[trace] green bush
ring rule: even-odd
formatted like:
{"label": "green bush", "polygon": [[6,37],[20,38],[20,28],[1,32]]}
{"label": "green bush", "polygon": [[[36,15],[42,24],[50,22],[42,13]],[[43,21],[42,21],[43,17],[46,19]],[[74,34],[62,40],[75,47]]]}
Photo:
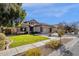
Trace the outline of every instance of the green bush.
{"label": "green bush", "polygon": [[46,47],[53,48],[51,49],[56,49],[60,47],[61,45],[59,40],[52,40],[46,43]]}
{"label": "green bush", "polygon": [[4,50],[5,48],[5,44],[6,36],[2,33],[0,33],[0,50]]}
{"label": "green bush", "polygon": [[40,56],[41,54],[41,50],[38,48],[34,48],[32,49],[31,49],[27,51],[26,50],[25,56]]}

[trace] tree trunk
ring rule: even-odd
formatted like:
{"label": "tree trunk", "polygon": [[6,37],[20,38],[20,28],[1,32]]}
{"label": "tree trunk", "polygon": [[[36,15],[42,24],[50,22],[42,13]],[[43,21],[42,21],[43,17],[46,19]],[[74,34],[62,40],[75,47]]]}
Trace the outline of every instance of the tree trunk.
{"label": "tree trunk", "polygon": [[12,20],[12,26],[15,27],[15,21]]}
{"label": "tree trunk", "polygon": [[60,44],[62,44],[61,40],[61,36],[60,39]]}
{"label": "tree trunk", "polygon": [[[60,55],[62,55],[62,51],[61,51],[62,49],[60,48]],[[61,43],[61,37],[60,37],[60,45],[61,45],[62,43]],[[60,46],[61,47],[61,46]]]}

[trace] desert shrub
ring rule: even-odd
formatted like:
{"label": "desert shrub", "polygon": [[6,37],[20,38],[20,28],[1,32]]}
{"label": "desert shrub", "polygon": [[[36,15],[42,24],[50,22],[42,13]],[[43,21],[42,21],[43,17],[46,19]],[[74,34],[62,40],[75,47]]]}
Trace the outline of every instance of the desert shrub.
{"label": "desert shrub", "polygon": [[25,52],[25,56],[40,56],[41,54],[41,50],[38,48],[35,48],[31,49]]}
{"label": "desert shrub", "polygon": [[0,33],[0,50],[4,50],[5,48],[5,44],[6,36],[2,33]]}
{"label": "desert shrub", "polygon": [[52,40],[46,43],[46,47],[53,48],[51,49],[56,49],[60,47],[61,45],[59,40]]}

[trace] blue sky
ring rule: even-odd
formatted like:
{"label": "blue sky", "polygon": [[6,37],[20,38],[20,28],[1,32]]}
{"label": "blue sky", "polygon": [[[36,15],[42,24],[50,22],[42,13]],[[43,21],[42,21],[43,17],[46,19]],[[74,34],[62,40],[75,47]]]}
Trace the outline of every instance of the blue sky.
{"label": "blue sky", "polygon": [[75,22],[79,20],[79,4],[77,3],[26,3],[22,5],[22,8],[26,10],[27,14],[26,18],[25,19],[25,20],[29,20],[34,19],[40,22],[50,24],[56,24],[62,22],[70,22],[68,23],[73,22]]}

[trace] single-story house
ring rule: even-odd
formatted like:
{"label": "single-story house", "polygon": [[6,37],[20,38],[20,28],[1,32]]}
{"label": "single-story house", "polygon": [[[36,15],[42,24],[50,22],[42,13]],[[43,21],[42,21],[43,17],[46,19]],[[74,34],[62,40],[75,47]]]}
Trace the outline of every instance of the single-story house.
{"label": "single-story house", "polygon": [[[46,24],[37,22],[36,20],[29,20],[31,21],[27,21],[23,22],[21,27],[12,27],[4,28],[8,30],[5,30],[8,32],[6,33],[11,33],[16,34],[28,32],[26,33],[33,33],[33,32],[42,34],[46,34],[56,32],[57,28],[56,26]],[[0,27],[0,32],[3,32],[1,29]]]}
{"label": "single-story house", "polygon": [[25,31],[29,32],[28,31],[32,32],[36,32],[44,34],[52,32],[55,32],[56,31],[56,27],[52,25],[48,25],[43,23],[40,23],[35,20],[29,20],[31,21],[27,21],[22,24],[22,26],[21,30]]}

